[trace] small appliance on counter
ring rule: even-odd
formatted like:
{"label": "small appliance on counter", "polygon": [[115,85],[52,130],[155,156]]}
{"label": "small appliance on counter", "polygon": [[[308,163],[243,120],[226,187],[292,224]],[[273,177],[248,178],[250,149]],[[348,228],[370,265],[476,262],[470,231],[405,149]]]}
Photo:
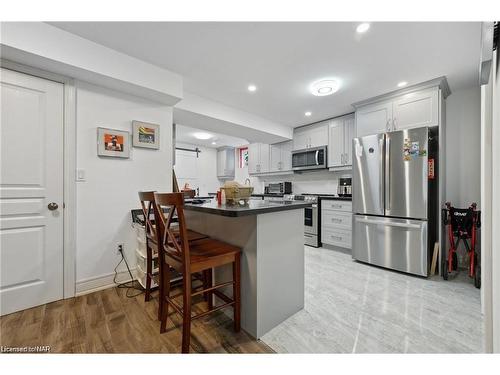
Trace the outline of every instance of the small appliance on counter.
{"label": "small appliance on counter", "polygon": [[337,193],[339,197],[352,197],[352,178],[339,178],[339,183],[337,189]]}
{"label": "small appliance on counter", "polygon": [[277,183],[271,183],[267,186],[265,188],[265,194],[278,194],[276,195],[291,194],[292,192],[292,183],[290,182],[279,182]]}

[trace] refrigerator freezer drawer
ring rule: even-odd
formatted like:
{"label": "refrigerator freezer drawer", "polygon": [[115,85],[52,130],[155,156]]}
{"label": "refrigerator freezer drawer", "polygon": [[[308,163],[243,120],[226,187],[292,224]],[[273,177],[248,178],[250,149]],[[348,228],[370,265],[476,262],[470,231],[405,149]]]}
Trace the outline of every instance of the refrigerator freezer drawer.
{"label": "refrigerator freezer drawer", "polygon": [[424,276],[428,276],[428,260],[427,221],[400,219],[361,215],[355,215],[354,220],[354,226],[352,254],[354,259],[368,263],[404,272]]}

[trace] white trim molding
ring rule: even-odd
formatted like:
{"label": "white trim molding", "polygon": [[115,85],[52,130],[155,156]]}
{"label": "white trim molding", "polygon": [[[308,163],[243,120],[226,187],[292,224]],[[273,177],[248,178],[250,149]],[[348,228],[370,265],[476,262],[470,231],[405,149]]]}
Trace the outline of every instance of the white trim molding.
{"label": "white trim molding", "polygon": [[[115,273],[111,273],[103,275],[82,280],[76,283],[76,297],[87,294],[110,288],[116,287],[118,284],[114,282],[115,277]],[[132,281],[137,279],[136,275],[137,271],[135,267],[130,270],[135,279],[130,279],[130,276],[127,270],[125,271],[121,271],[116,274],[116,281],[119,283],[123,283]]]}

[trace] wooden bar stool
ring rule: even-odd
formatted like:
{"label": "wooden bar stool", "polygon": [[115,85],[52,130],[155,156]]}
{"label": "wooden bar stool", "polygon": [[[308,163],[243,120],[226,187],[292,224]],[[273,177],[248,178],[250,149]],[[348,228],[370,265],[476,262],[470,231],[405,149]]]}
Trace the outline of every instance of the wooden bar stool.
{"label": "wooden bar stool", "polygon": [[[146,271],[145,300],[147,303],[151,298],[151,285],[153,280],[157,281],[160,290],[162,288],[162,284],[159,279],[155,274],[152,266],[154,257],[155,259],[158,255],[157,238],[155,222],[150,219],[154,216],[153,206],[154,206],[154,191],[149,191],[145,192],[139,192],[139,196],[144,217],[146,238],[146,257],[147,267]],[[196,241],[202,239],[208,238],[208,236],[194,231],[188,231],[188,241]],[[162,300],[160,298],[158,319],[161,319],[163,306]],[[173,227],[173,232],[177,236],[179,236],[178,228]],[[163,265],[159,262],[159,269]]]}
{"label": "wooden bar stool", "polygon": [[[184,203],[183,193],[154,193],[155,203],[154,210],[157,227],[157,236],[159,262],[166,265],[160,268],[160,280],[164,285],[160,292],[160,298],[165,302],[162,314],[160,332],[165,332],[169,306],[182,316],[183,321],[182,332],[182,353],[189,353],[191,321],[221,309],[232,306],[234,311],[234,332],[240,331],[240,310],[241,306],[240,287],[240,248],[211,238],[204,239],[194,242],[188,241],[188,233],[183,209]],[[212,286],[211,275],[213,268],[232,263],[233,277],[231,281],[221,283]],[[171,296],[170,291],[170,279],[161,271],[172,267],[182,274],[182,292]],[[192,317],[192,297],[208,293],[209,297],[208,310]],[[209,284],[204,283],[198,287],[192,288],[192,275],[199,272],[210,276]],[[171,221],[176,211],[179,224],[179,236],[171,229]],[[217,289],[232,285],[233,293],[232,299]],[[213,293],[225,302],[217,307],[212,307],[212,297]],[[181,295],[183,299],[181,306],[174,300]],[[168,215],[165,216],[163,209],[165,205],[169,207]]]}

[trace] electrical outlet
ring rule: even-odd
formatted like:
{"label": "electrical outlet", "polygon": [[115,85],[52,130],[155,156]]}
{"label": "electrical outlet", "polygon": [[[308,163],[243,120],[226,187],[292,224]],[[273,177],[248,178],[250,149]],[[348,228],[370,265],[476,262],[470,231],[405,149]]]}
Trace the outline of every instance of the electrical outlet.
{"label": "electrical outlet", "polygon": [[124,245],[123,243],[119,243],[118,245],[117,243],[117,254],[119,254],[123,252],[124,250]]}

